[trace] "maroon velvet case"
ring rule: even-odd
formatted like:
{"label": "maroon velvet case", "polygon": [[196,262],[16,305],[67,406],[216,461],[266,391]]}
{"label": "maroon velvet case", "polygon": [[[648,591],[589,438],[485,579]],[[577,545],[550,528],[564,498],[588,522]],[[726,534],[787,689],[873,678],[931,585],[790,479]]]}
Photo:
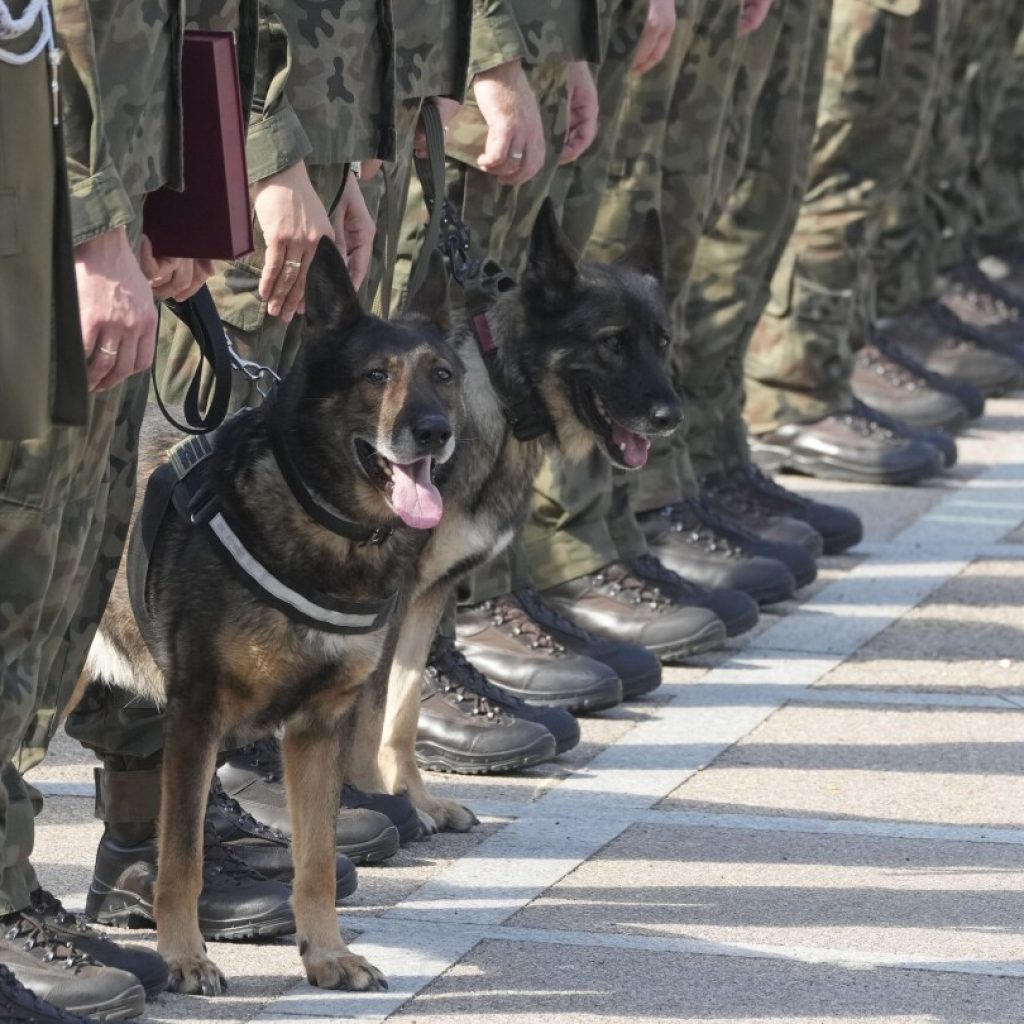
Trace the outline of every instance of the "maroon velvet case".
{"label": "maroon velvet case", "polygon": [[230,260],[246,254],[253,250],[252,219],[245,154],[245,132],[234,37],[230,32],[187,31],[184,36],[182,60],[183,131],[184,154],[184,192],[163,188],[146,197],[142,228],[151,241],[155,255]]}

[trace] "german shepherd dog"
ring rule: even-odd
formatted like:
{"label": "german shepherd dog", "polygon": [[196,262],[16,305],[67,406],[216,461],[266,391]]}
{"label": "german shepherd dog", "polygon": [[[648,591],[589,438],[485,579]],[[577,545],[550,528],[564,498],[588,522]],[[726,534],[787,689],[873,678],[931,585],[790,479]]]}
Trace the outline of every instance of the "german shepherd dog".
{"label": "german shepherd dog", "polygon": [[[397,591],[395,607],[379,626],[360,632],[325,630],[303,623],[259,597],[205,534],[171,509],[155,537],[145,580],[146,628],[135,623],[123,566],[87,668],[92,677],[167,700],[156,894],[159,950],[170,968],[172,990],[215,995],[224,989],[224,978],[205,952],[196,909],[202,886],[203,817],[218,750],[227,737],[245,742],[284,724],[283,750],[293,837],[295,922],[300,954],[311,983],[364,991],[387,986],[378,970],[346,948],[335,912],[335,824],[342,781],[342,718],[375,671],[384,683],[402,613],[403,580],[412,579],[422,549],[443,514],[442,492],[451,481],[451,458],[463,426],[462,364],[444,337],[449,326],[445,270],[438,256],[406,315],[390,323],[364,313],[335,246],[322,240],[308,278],[302,354],[269,402],[229,419],[217,433],[207,479],[225,522],[233,522],[273,578],[333,606],[380,608]],[[375,539],[353,539],[327,527],[297,498],[296,481],[319,505]]]}
{"label": "german shepherd dog", "polygon": [[[507,545],[526,516],[532,488],[545,449],[563,459],[583,459],[596,447],[617,467],[635,470],[646,463],[652,435],[669,435],[682,421],[682,406],[663,365],[670,334],[662,291],[663,243],[659,218],[652,211],[632,248],[614,266],[581,262],[559,226],[552,204],[547,200],[533,228],[526,267],[519,287],[500,295],[483,322],[465,323],[453,330],[452,341],[465,368],[464,390],[467,412],[465,439],[454,456],[443,519],[420,554],[410,606],[405,616],[388,683],[383,729],[359,703],[356,716],[370,718],[352,730],[348,767],[350,780],[366,788],[406,794],[429,829],[467,830],[477,821],[470,811],[455,803],[430,796],[414,760],[421,674],[439,621],[458,579]],[[509,396],[523,399],[548,427],[542,439],[517,441],[509,421]]]}

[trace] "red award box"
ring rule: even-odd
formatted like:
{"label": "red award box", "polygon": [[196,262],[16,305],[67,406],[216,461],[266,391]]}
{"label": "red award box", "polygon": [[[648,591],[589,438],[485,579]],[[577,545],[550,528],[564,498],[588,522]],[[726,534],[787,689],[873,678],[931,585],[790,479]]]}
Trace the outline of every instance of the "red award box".
{"label": "red award box", "polygon": [[230,32],[188,31],[184,35],[182,58],[182,103],[183,107],[184,191],[163,188],[146,197],[142,228],[151,241],[155,256],[203,258],[228,260],[237,258],[253,250],[252,219],[245,154],[245,130],[234,37]]}

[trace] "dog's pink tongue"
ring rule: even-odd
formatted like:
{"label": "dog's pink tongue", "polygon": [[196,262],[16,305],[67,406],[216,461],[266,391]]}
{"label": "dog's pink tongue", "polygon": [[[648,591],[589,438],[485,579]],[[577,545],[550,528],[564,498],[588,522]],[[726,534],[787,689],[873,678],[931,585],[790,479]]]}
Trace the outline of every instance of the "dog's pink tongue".
{"label": "dog's pink tongue", "polygon": [[424,458],[407,465],[392,464],[392,476],[393,486],[391,498],[393,507],[405,524],[418,529],[431,529],[440,522],[443,512],[443,502],[441,496],[431,480],[431,458]]}
{"label": "dog's pink tongue", "polygon": [[619,447],[626,465],[635,468],[643,467],[647,463],[650,446],[649,439],[628,430],[616,423],[612,423],[612,439],[614,444]]}

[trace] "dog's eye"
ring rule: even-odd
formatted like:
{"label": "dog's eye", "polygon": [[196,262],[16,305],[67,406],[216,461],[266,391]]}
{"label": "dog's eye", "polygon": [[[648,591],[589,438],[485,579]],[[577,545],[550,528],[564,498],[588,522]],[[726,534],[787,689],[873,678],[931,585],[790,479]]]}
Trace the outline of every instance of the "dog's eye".
{"label": "dog's eye", "polygon": [[377,385],[381,385],[386,383],[388,379],[388,375],[386,371],[379,368],[368,370],[364,377],[371,383]]}
{"label": "dog's eye", "polygon": [[657,340],[658,347],[660,350],[664,350],[668,348],[671,340],[671,334],[666,330],[662,330],[659,334]]}
{"label": "dog's eye", "polygon": [[614,334],[602,339],[602,343],[612,352],[619,352],[626,346],[626,339],[624,335],[620,334]]}
{"label": "dog's eye", "polygon": [[439,366],[435,368],[434,374],[436,379],[442,383],[446,383],[451,381],[453,377],[452,371],[448,368]]}

